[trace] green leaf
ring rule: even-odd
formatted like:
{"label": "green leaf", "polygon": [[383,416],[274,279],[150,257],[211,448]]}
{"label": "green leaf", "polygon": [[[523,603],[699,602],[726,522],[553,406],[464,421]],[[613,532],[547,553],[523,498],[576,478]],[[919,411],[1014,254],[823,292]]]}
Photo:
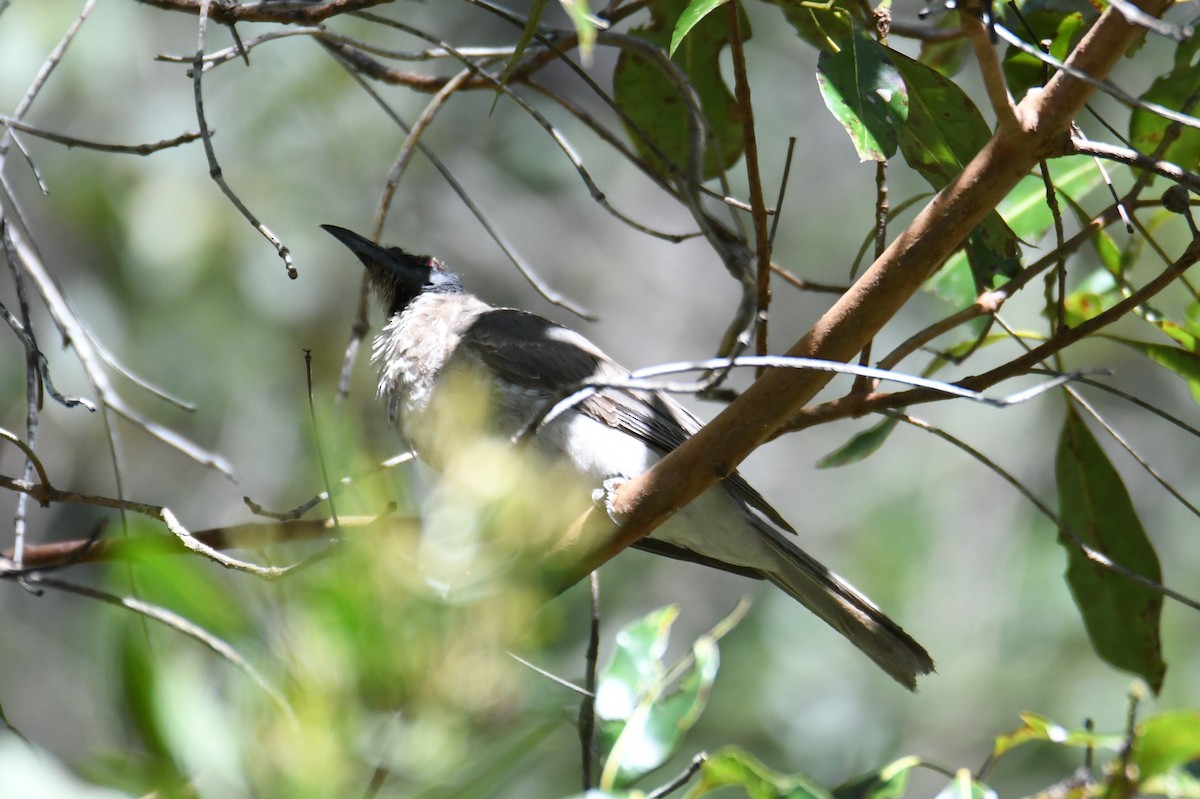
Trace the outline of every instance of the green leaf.
{"label": "green leaf", "polygon": [[693,0],[680,15],[677,21],[670,41],[669,54],[673,57],[677,48],[687,34],[706,16],[712,11],[730,0]]}
{"label": "green leaf", "polygon": [[[1074,408],[1068,411],[1057,452],[1056,469],[1062,522],[1087,546],[1117,564],[1155,582],[1161,582],[1161,569],[1157,555],[1144,531],[1122,480]],[[1140,675],[1156,694],[1160,690],[1166,668],[1161,652],[1160,621],[1163,599],[1160,593],[1100,566],[1079,550],[1075,543],[1060,534],[1060,542],[1068,552],[1067,582],[1081,613],[1095,652],[1114,667]]]}
{"label": "green leaf", "polygon": [[906,790],[908,774],[913,769],[922,765],[919,758],[909,756],[895,761],[881,768],[870,772],[837,787],[833,791],[834,799],[899,799]]}
{"label": "green leaf", "polygon": [[959,250],[946,261],[924,284],[924,288],[957,309],[965,307],[973,303],[978,295],[976,284],[969,265],[965,251]]}
{"label": "green leaf", "polygon": [[597,677],[596,713],[601,719],[619,720],[627,719],[636,709],[639,696],[646,692],[661,679],[663,671],[662,658],[669,640],[670,627],[678,615],[678,606],[671,605],[657,610],[623,627],[615,637],[615,649],[609,664]]}
{"label": "green leaf", "polygon": [[168,737],[163,727],[157,702],[159,681],[161,677],[157,661],[151,651],[143,630],[139,625],[127,623],[120,628],[117,648],[118,668],[123,709],[126,717],[153,761],[154,770],[165,775],[178,776],[178,767],[174,760]]}
{"label": "green leaf", "polygon": [[1154,716],[1139,723],[1135,729],[1131,763],[1138,768],[1139,777],[1143,781],[1200,760],[1200,710],[1184,710]]}
{"label": "green leaf", "polygon": [[896,427],[898,423],[896,419],[886,418],[872,427],[853,436],[847,443],[820,459],[817,464],[817,468],[833,468],[860,462],[879,450]]}
{"label": "green leaf", "polygon": [[[1170,72],[1157,78],[1139,99],[1174,109],[1184,109],[1185,105],[1200,88],[1200,61],[1196,57],[1200,47],[1200,38],[1193,37],[1176,45],[1174,68]],[[1129,137],[1134,147],[1147,155],[1154,154],[1163,141],[1171,122],[1144,108],[1134,108],[1130,118]],[[1200,169],[1200,130],[1184,126],[1161,157],[1189,171]],[[1188,113],[1196,113],[1193,107]]]}
{"label": "green leaf", "polygon": [[[1114,340],[1140,352],[1152,361],[1173,372],[1187,381],[1194,399],[1200,404],[1200,355],[1195,351],[1176,346],[1145,342],[1117,337],[1110,337]],[[1192,343],[1195,347],[1195,339],[1191,338]]]}
{"label": "green leaf", "polygon": [[621,787],[660,766],[679,749],[685,734],[698,720],[706,704],[719,669],[718,639],[742,618],[748,605],[740,602],[732,613],[693,645],[691,656],[666,669],[663,662],[671,626],[678,614],[678,607],[671,606],[655,611],[619,630],[612,660],[599,677],[596,698],[596,713],[599,720],[598,739],[605,762],[600,784],[602,788]]}
{"label": "green leaf", "polygon": [[935,799],[997,799],[996,792],[984,784],[973,779],[969,770],[965,769],[959,769],[950,783],[937,795]]}
{"label": "green leaf", "polygon": [[693,647],[694,664],[680,683],[677,690],[667,693],[666,681],[654,686],[641,700],[637,709],[620,727],[620,735],[606,754],[611,758],[620,758],[613,785],[624,786],[659,767],[678,751],[684,735],[698,720],[705,706],[719,667],[719,658],[716,642],[704,636]]}
{"label": "green leaf", "polygon": [[[1016,236],[1027,242],[1039,242],[1053,226],[1053,217],[1046,199],[1045,185],[1040,174],[1024,176],[996,209]],[[1071,156],[1050,162],[1050,174],[1057,193],[1077,200],[1102,181],[1101,175],[1092,158],[1085,156]]]}
{"label": "green leaf", "polygon": [[[624,49],[618,58],[613,75],[613,97],[632,125],[626,124],[632,143],[640,155],[659,173],[670,174],[671,170],[662,158],[681,169],[687,164],[691,146],[686,106],[679,92],[654,61],[630,49]],[[743,151],[742,128],[737,103],[722,79],[719,54],[728,43],[728,29],[719,15],[710,15],[698,21],[674,53],[672,58],[684,71],[698,96],[711,138],[711,144],[705,149],[703,178],[715,177],[737,162]],[[648,25],[630,32],[666,51],[679,18],[689,4],[688,0],[663,0],[650,7],[651,21]],[[743,37],[750,39],[749,21],[743,17]],[[638,130],[650,141],[644,140]]]}
{"label": "green leaf", "polygon": [[904,79],[908,90],[909,110],[906,123],[899,136],[899,145],[906,162],[921,174],[934,188],[940,190],[965,167],[991,136],[990,128],[970,98],[955,83],[924,64],[892,51],[892,60]]}
{"label": "green leaf", "polygon": [[[533,0],[527,16],[527,20],[511,56],[499,80],[500,85],[507,84],[522,55],[535,34],[548,0]],[[500,88],[497,87],[496,97],[500,96]]]}
{"label": "green leaf", "polygon": [[769,0],[772,4],[780,6],[786,19],[803,41],[818,49],[827,49],[832,41],[841,40],[850,35],[853,17],[846,0],[833,0],[827,4],[808,3],[803,0]]}
{"label": "green leaf", "polygon": [[[939,191],[959,174],[990,137],[990,128],[969,97],[952,81],[927,66],[893,51],[891,55],[908,88],[909,108],[907,120],[898,137],[899,149],[908,164]],[[1011,276],[1019,267],[1017,239],[998,214],[992,211],[969,237],[967,247],[976,287],[993,287],[995,276]]]}
{"label": "green leaf", "polygon": [[1119,287],[1111,272],[1104,269],[1097,269],[1085,278],[1064,300],[1065,320],[1069,326],[1076,326],[1112,307],[1123,298]]}
{"label": "green leaf", "polygon": [[908,99],[904,81],[891,59],[888,50],[855,26],[851,34],[837,42],[840,48],[837,52],[822,49],[818,61],[817,80],[823,98],[828,109],[849,134],[861,161],[886,161],[896,152],[898,133],[908,115]]}
{"label": "green leaf", "polygon": [[1020,715],[1023,725],[1014,732],[996,737],[992,753],[992,759],[998,758],[1015,748],[1029,742],[1047,742],[1067,746],[1118,751],[1124,744],[1123,736],[1102,734],[1087,730],[1069,729],[1041,715],[1027,712]]}
{"label": "green leaf", "polygon": [[697,783],[689,793],[687,798],[697,797],[715,789],[726,786],[737,786],[743,788],[749,799],[833,799],[832,794],[809,777],[802,774],[784,775],[774,771],[749,754],[737,747],[725,747],[712,754],[701,767]]}
{"label": "green leaf", "polygon": [[[226,572],[204,558],[185,555],[166,557],[147,553],[144,560],[135,555],[146,567],[138,570],[138,581],[140,598],[179,614],[223,638],[235,638],[252,633],[252,626],[235,601],[231,601],[229,589],[218,580]],[[153,529],[152,525],[146,524],[147,530]],[[115,575],[115,579],[125,579]]]}

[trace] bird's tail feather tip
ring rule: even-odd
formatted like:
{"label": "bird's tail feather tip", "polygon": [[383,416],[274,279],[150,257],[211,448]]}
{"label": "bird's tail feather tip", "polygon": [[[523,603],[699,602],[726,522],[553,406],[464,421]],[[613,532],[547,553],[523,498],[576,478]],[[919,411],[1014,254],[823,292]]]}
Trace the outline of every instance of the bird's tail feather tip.
{"label": "bird's tail feather tip", "polygon": [[[918,677],[935,672],[935,664],[928,652],[866,597],[839,577],[807,557],[801,567],[789,559],[791,568],[763,575],[802,604],[844,636],[894,679],[911,691],[916,692]],[[814,563],[820,568],[812,569]]]}

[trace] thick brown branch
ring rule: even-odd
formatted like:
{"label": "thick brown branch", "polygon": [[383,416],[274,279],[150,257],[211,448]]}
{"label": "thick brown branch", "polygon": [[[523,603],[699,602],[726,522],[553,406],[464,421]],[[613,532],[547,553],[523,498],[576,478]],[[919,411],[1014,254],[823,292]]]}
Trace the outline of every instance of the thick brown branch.
{"label": "thick brown branch", "polygon": [[[1041,92],[1031,92],[1016,109],[1017,130],[999,130],[955,180],[942,190],[850,289],[787,354],[848,362],[883,327],[967,236],[1037,162],[1069,150],[1068,127],[1094,90],[1092,85],[1060,71]],[[645,473],[623,485],[612,507],[624,524],[621,528],[593,509],[580,518],[562,544],[561,553],[572,566],[568,577],[578,579],[655,528],[674,512],[733,471],[746,456],[769,439],[829,381],[829,374],[779,369],[765,374],[711,423]],[[1071,66],[1098,78],[1106,76],[1141,31],[1112,10],[1105,12],[1076,48],[1069,61]],[[1145,0],[1140,7],[1157,17],[1171,0]]]}

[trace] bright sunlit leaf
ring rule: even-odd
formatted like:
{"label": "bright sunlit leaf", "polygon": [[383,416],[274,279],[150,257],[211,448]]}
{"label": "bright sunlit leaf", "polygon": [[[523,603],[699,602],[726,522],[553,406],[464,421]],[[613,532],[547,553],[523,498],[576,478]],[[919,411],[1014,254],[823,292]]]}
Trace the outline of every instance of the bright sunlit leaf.
{"label": "bright sunlit leaf", "polygon": [[892,762],[835,788],[833,794],[835,799],[899,799],[905,792],[908,776],[911,770],[921,765],[919,758],[909,756]]}
{"label": "bright sunlit leaf", "polygon": [[673,31],[669,48],[669,53],[672,57],[679,45],[689,32],[706,16],[712,11],[725,4],[729,0],[693,0],[680,15]]}
{"label": "bright sunlit leaf", "polygon": [[973,779],[969,770],[965,769],[959,769],[950,783],[941,792],[937,794],[936,799],[997,799],[996,792],[984,784]]}
{"label": "bright sunlit leaf", "polygon": [[823,98],[828,109],[848,133],[860,160],[885,161],[896,153],[899,131],[908,117],[908,96],[904,81],[891,58],[889,50],[855,27],[850,34],[837,42],[838,51],[822,49],[818,61],[817,81]]}
{"label": "bright sunlit leaf", "polygon": [[805,774],[784,775],[769,768],[756,758],[737,747],[725,747],[709,756],[701,768],[698,782],[689,796],[698,796],[723,786],[737,786],[742,788],[747,796],[757,799],[833,799],[833,794]]}

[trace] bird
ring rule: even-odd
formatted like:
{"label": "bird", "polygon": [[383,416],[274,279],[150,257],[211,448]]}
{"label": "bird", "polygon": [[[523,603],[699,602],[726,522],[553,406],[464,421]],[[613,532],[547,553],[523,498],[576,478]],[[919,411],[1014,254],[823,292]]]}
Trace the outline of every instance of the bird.
{"label": "bird", "polygon": [[[539,449],[556,463],[565,464],[590,486],[607,486],[640,474],[699,430],[702,423],[674,399],[659,391],[613,387],[632,375],[580,333],[530,312],[491,305],[466,290],[460,278],[435,257],[384,246],[346,228],[328,224],[320,226],[349,249],[367,270],[369,284],[387,317],[372,346],[372,360],[379,372],[378,395],[400,435],[414,444],[421,460],[435,461],[434,444],[422,440],[422,421],[438,401],[437,385],[455,370],[466,369],[489,394],[496,428],[514,437],[545,416],[547,408],[588,383],[599,388],[537,429],[534,437]],[[917,676],[931,673],[935,666],[928,652],[858,590],[796,545],[797,532],[736,470],[681,509],[635,545],[639,549],[771,582],[839,632],[900,684],[915,692]]]}

